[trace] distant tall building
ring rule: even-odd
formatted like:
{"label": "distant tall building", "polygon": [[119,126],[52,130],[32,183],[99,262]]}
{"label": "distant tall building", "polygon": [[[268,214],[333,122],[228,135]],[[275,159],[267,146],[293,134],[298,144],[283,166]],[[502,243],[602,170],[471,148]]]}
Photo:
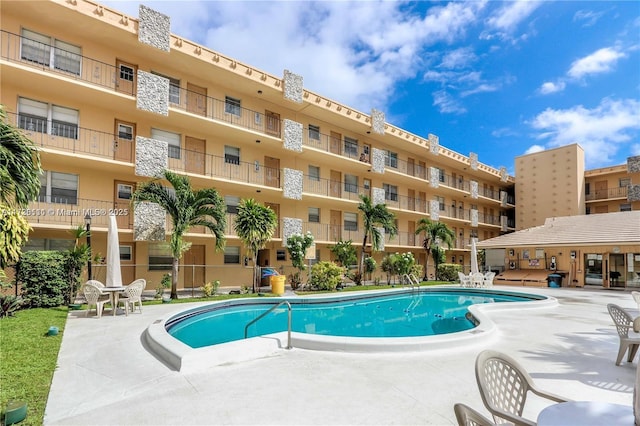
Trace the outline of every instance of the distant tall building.
{"label": "distant tall building", "polygon": [[[289,235],[310,231],[315,237],[315,257],[308,262],[331,259],[330,247],[340,240],[351,240],[358,248],[363,240],[363,224],[358,208],[360,194],[370,196],[374,203],[385,203],[397,217],[399,236],[385,239],[384,251],[371,253],[379,263],[385,253],[412,252],[423,266],[426,254],[415,231],[421,217],[444,222],[455,231],[454,246],[446,252],[447,260],[469,268],[470,238],[487,239],[515,230],[514,177],[482,163],[475,153],[461,154],[443,146],[436,135],[416,135],[386,122],[384,113],[377,109],[365,113],[304,88],[304,76],[285,70],[277,77],[170,32],[170,17],[140,5],[138,19],[88,0],[2,1],[0,96],[11,123],[23,129],[40,148],[43,168],[40,197],[26,212],[33,229],[27,249],[58,249],[71,245],[70,228],[83,225],[85,216],[91,216],[93,253],[106,253],[107,213],[114,211],[118,216],[121,260],[125,283],[142,276],[155,286],[171,267],[171,257],[163,240],[172,231],[162,211],[147,205],[133,209],[129,202],[137,184],[159,175],[165,168],[190,177],[194,188],[215,187],[224,198],[227,208],[226,249],[216,253],[212,235],[194,227],[186,237],[193,244],[181,261],[179,288],[194,288],[216,279],[224,286],[250,284],[252,271],[245,248],[234,233],[233,223],[240,199],[252,198],[273,208],[280,224],[271,242],[258,254],[258,262],[291,273],[291,262],[283,245]],[[94,277],[100,279],[105,268],[94,262]],[[571,183],[575,195],[584,193],[577,182]],[[572,174],[579,181],[580,173],[575,164]],[[378,269],[373,277],[386,277]]]}

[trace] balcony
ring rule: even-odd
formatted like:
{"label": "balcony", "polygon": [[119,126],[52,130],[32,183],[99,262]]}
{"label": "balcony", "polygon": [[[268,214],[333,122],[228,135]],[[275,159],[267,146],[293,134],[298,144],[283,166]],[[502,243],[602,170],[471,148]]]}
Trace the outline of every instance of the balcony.
{"label": "balcony", "polygon": [[345,182],[331,180],[322,178],[318,178],[305,175],[303,181],[303,192],[316,195],[354,201],[360,201],[360,195],[365,195],[370,196],[370,190],[364,188],[359,186],[343,183]]}
{"label": "balcony", "polygon": [[346,158],[363,162],[370,165],[370,155],[365,154],[365,145],[354,143],[328,135],[316,132],[315,137],[310,137],[308,129],[305,129],[303,139],[303,146],[326,152]]}
{"label": "balcony", "polygon": [[30,67],[94,85],[134,96],[135,86],[129,89],[117,88],[117,68],[113,65],[71,52],[66,51],[57,47],[26,38],[19,35],[5,31],[0,32],[0,54],[3,60],[10,62],[19,63]]}
{"label": "balcony", "polygon": [[600,189],[596,189],[595,192],[586,194],[586,201],[597,201],[615,199],[627,199],[628,187],[624,186],[622,187],[608,188]]}
{"label": "balcony", "polygon": [[89,199],[76,199],[74,203],[64,202],[67,200],[59,200],[55,199],[46,200],[43,196],[42,200],[30,202],[28,207],[22,210],[25,217],[31,225],[47,225],[64,226],[70,229],[80,226],[85,227],[84,218],[86,214],[92,215],[92,226],[108,228],[108,218],[111,213],[117,215],[118,226],[123,229],[132,229],[133,221],[133,212],[129,205],[122,206],[120,205],[116,206],[113,201],[109,201]]}

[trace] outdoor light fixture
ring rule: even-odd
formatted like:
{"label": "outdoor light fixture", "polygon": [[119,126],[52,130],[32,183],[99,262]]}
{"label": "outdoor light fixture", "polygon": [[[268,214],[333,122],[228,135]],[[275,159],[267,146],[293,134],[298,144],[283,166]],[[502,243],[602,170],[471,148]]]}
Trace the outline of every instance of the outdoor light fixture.
{"label": "outdoor light fixture", "polygon": [[84,218],[85,225],[87,234],[86,238],[88,250],[88,254],[89,254],[87,262],[87,272],[88,280],[92,280],[92,266],[91,259],[92,255],[91,248],[91,232],[90,228],[91,224],[91,216],[88,212]]}

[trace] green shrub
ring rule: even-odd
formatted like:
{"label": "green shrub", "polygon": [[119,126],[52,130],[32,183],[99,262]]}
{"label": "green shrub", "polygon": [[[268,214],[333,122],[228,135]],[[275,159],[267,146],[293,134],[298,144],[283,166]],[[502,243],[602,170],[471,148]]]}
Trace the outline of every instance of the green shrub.
{"label": "green shrub", "polygon": [[11,316],[13,316],[16,311],[19,310],[23,302],[22,298],[11,295],[4,295],[0,294],[0,318]]}
{"label": "green shrub", "polygon": [[220,286],[220,282],[219,280],[215,280],[208,283],[203,286],[202,289],[204,297],[211,297],[217,294],[218,290]]}
{"label": "green shrub", "polygon": [[[23,253],[16,269],[16,280],[22,287],[22,295],[25,307],[31,308],[40,307],[54,307],[64,305],[70,292],[70,277],[68,269],[70,262],[67,254],[57,251],[29,251]],[[71,282],[76,283],[80,271],[76,270]]]}
{"label": "green shrub", "polygon": [[458,279],[458,272],[461,272],[461,265],[449,263],[443,263],[438,265],[437,274],[440,280],[445,281],[454,281]]}
{"label": "green shrub", "polygon": [[344,272],[344,268],[339,266],[332,262],[325,261],[321,261],[312,266],[311,271],[311,276],[309,283],[312,289],[321,290],[327,290],[334,291],[341,282]]}

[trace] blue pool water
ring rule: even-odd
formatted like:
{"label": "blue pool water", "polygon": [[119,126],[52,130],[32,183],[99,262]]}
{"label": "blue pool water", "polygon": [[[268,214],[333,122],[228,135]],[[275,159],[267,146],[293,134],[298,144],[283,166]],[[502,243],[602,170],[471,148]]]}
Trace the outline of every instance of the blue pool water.
{"label": "blue pool water", "polygon": [[[416,291],[379,295],[365,295],[345,297],[340,300],[306,299],[289,299],[292,309],[292,331],[296,332],[335,336],[368,337],[399,337],[422,336],[451,333],[475,328],[474,318],[470,317],[467,307],[472,304],[538,300],[539,296],[499,292],[440,290]],[[246,325],[283,299],[264,301],[257,299],[247,299],[237,304],[217,304],[202,307],[196,311],[173,318],[165,325],[169,334],[193,348],[198,348],[243,339]],[[287,330],[287,309],[284,304],[248,328],[248,338]]]}

